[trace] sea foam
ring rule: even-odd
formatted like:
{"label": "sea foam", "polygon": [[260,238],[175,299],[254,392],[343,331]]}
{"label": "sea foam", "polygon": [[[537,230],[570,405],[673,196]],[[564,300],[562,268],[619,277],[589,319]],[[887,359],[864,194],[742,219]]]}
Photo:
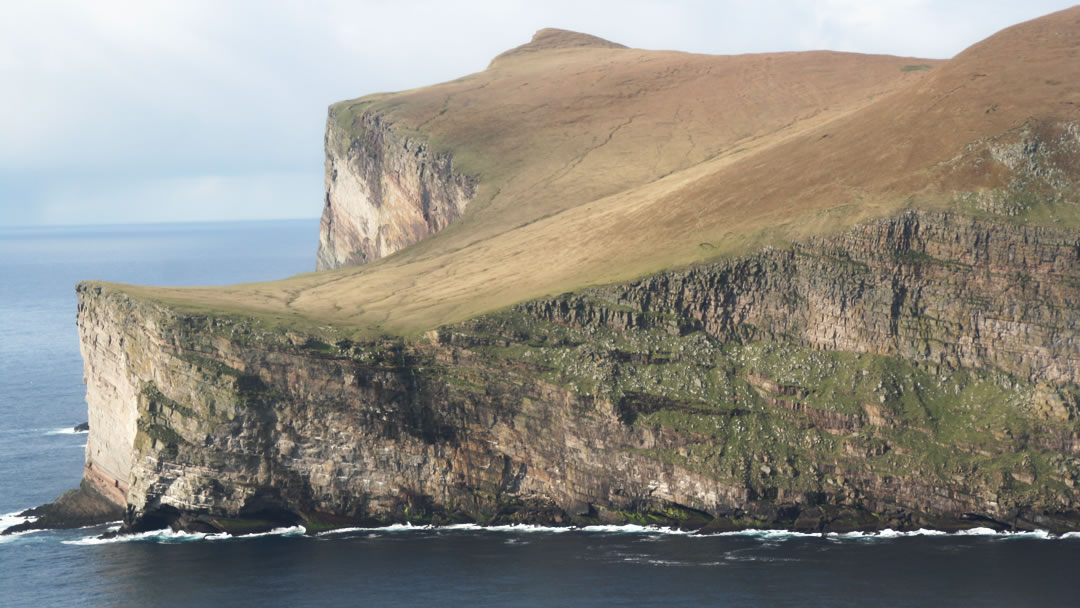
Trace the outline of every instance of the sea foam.
{"label": "sea foam", "polygon": [[[39,519],[35,516],[20,516],[21,511],[0,515],[0,533],[12,527],[25,522],[31,522]],[[0,535],[0,543],[7,542],[24,534],[37,531],[38,530],[26,530],[28,531],[18,532],[7,535]]]}
{"label": "sea foam", "polygon": [[[802,538],[819,538],[834,541],[868,541],[915,537],[983,537],[1003,539],[1069,539],[1080,540],[1080,530],[1056,535],[1044,530],[1026,531],[997,531],[990,528],[982,527],[951,533],[930,529],[903,531],[888,529],[870,532],[822,533],[801,532],[778,529],[752,529],[713,533],[634,524],[575,526],[558,527],[526,524],[510,524],[487,526],[471,523],[438,526],[403,523],[379,527],[349,527],[319,532],[314,535],[321,537],[361,532],[372,534],[429,532],[460,532],[522,534],[561,534],[570,532],[588,534],[619,534],[649,536],[678,536],[695,538],[740,537],[755,538],[765,541],[779,541]],[[302,525],[275,529],[266,532],[242,535],[231,535],[227,533],[200,533],[177,531],[166,529],[110,537],[92,536],[61,542],[71,545],[96,545],[129,542],[151,542],[170,544],[198,541],[215,541],[275,536],[293,536],[306,535],[307,531]],[[26,521],[34,521],[35,517],[22,517],[17,512],[0,515],[0,531]],[[1,542],[24,533],[19,533],[6,537],[0,537]],[[112,526],[107,530],[114,533],[119,526]]]}
{"label": "sea foam", "polygon": [[47,431],[44,435],[69,435],[84,434],[88,434],[88,430],[81,431],[77,431],[72,427],[65,427],[63,428],[55,429]]}
{"label": "sea foam", "polygon": [[827,538],[842,539],[886,539],[925,536],[946,536],[949,534],[943,531],[930,529],[920,529],[912,531],[899,531],[889,528],[878,531],[864,532],[855,531],[844,533],[826,533]]}
{"label": "sea foam", "polygon": [[242,535],[231,535],[227,533],[192,533],[167,529],[157,530],[131,534],[126,534],[105,538],[98,536],[94,536],[73,540],[61,541],[66,545],[98,545],[131,542],[152,542],[164,544],[172,544],[197,541],[215,541],[253,538],[271,536],[296,536],[305,534],[306,530],[302,525],[283,528],[277,528],[267,532]]}
{"label": "sea foam", "polygon": [[951,533],[932,529],[921,529],[906,531],[887,529],[876,531],[831,532],[821,533],[802,532],[779,529],[751,529],[722,532],[706,532],[655,526],[645,526],[636,524],[575,526],[558,527],[526,524],[510,524],[487,526],[473,523],[455,524],[442,526],[405,524],[377,527],[350,527],[318,532],[317,537],[360,532],[375,533],[401,533],[431,531],[447,531],[509,533],[519,534],[528,533],[560,534],[569,532],[599,534],[665,535],[701,538],[732,537],[758,538],[764,540],[784,540],[802,538],[822,538],[835,541],[860,540],[882,540],[917,537],[983,536],[997,538],[1060,539],[1080,539],[1080,531],[1054,535],[1045,530],[1025,531],[998,531],[983,527]]}
{"label": "sea foam", "polygon": [[1064,538],[1073,533],[1067,533],[1059,537],[1045,530],[1023,531],[997,531],[989,528],[981,527],[956,532],[957,536],[983,536],[1001,538],[1053,539]]}
{"label": "sea foam", "polygon": [[433,531],[459,531],[492,532],[535,533],[537,532],[556,533],[569,531],[575,528],[563,527],[553,527],[523,524],[516,524],[489,526],[484,526],[474,523],[452,524],[443,526],[423,525],[416,525],[406,523],[375,527],[348,527],[325,531],[317,534],[319,536],[333,535],[358,532],[379,533],[391,533]]}
{"label": "sea foam", "polygon": [[594,533],[640,534],[676,535],[681,536],[695,534],[695,531],[681,530],[669,527],[651,526],[645,526],[633,524],[628,524],[624,525],[598,525],[586,526],[579,529],[583,532]]}
{"label": "sea foam", "polygon": [[414,525],[406,523],[379,527],[352,527],[330,530],[318,533],[317,536],[323,536],[358,532],[381,533],[430,531],[457,531],[524,534],[540,533],[547,534],[559,534],[571,532],[588,533],[666,535],[688,535],[696,532],[663,527],[630,524],[622,525],[595,525],[579,527],[573,526],[548,526],[529,524],[507,524],[487,526],[473,523],[453,524],[443,526],[421,525]]}
{"label": "sea foam", "polygon": [[850,540],[882,540],[912,537],[929,537],[972,536],[998,538],[1037,539],[1080,538],[1080,532],[1070,532],[1057,536],[1045,530],[1023,531],[998,531],[985,527],[979,527],[952,533],[931,529],[921,529],[910,531],[901,531],[890,529],[885,529],[878,531],[857,531],[842,533],[831,532],[823,533],[812,533],[781,530],[745,530],[715,533],[705,533],[698,535],[703,538],[719,536],[738,536],[777,540],[800,538],[824,538],[835,541]]}
{"label": "sea foam", "polygon": [[742,530],[712,533],[706,533],[699,535],[703,538],[732,536],[751,537],[774,540],[782,540],[792,538],[817,537],[822,537],[821,533],[809,533],[776,529],[747,529]]}

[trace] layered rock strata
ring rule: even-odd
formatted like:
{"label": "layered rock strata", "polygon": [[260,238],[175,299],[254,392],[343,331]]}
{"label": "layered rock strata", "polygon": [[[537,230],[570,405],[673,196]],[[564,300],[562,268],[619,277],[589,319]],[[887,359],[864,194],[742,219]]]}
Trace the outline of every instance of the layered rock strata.
{"label": "layered rock strata", "polygon": [[619,285],[532,302],[412,338],[361,342],[265,327],[257,321],[189,314],[94,283],[80,284],[78,317],[91,411],[86,479],[125,505],[130,529],[170,523],[182,527],[240,531],[284,523],[303,523],[310,528],[397,521],[524,521],[554,523],[629,522],[728,527],[779,526],[806,530],[928,526],[1074,529],[1080,521],[1080,388],[1080,234],[942,213],[910,212],[859,226],[848,233]]}
{"label": "layered rock strata", "polygon": [[424,139],[400,134],[383,118],[370,110],[354,116],[346,105],[331,107],[326,133],[325,193],[317,256],[317,270],[366,263],[390,254],[440,231],[460,216],[475,195],[475,180],[455,172],[451,154],[435,153]]}
{"label": "layered rock strata", "polygon": [[990,368],[1010,372],[1026,380],[1062,385],[1080,385],[1080,301],[1077,281],[1080,259],[1080,239],[1068,232],[994,222],[946,213],[908,212],[897,218],[866,223],[843,235],[801,243],[785,250],[772,250],[744,258],[732,264],[704,266],[680,272],[658,274],[635,283],[522,305],[522,309],[547,321],[585,325],[604,324],[623,330],[661,325],[683,333],[699,329],[720,340],[785,341],[814,348],[885,355],[947,368]]}

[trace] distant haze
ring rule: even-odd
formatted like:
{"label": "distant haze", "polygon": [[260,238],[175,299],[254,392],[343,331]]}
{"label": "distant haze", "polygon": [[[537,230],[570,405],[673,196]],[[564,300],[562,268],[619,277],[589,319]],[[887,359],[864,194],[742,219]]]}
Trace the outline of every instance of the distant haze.
{"label": "distant haze", "polygon": [[327,104],[369,93],[424,86],[482,70],[496,54],[528,41],[535,30],[551,26],[585,32],[634,47],[718,54],[819,49],[945,58],[1007,26],[1070,6],[1070,2],[1045,0],[995,2],[895,0],[811,0],[743,2],[617,0],[592,2],[493,0],[453,3],[443,1],[207,2],[56,1],[6,2],[0,9],[0,225],[112,223],[316,217],[321,209],[323,170],[322,138]]}

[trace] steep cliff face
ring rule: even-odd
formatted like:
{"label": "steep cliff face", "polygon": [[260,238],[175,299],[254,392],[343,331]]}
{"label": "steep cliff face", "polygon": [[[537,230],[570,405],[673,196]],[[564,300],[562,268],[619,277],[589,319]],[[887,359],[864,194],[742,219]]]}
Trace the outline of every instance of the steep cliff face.
{"label": "steep cliff face", "polygon": [[87,479],[123,492],[131,527],[161,524],[240,530],[253,525],[300,522],[315,528],[359,522],[426,521],[662,522],[719,527],[777,525],[802,529],[989,525],[1068,529],[1080,522],[1080,422],[1080,338],[1080,236],[1071,231],[1029,228],[943,213],[911,212],[838,235],[726,262],[522,305],[409,340],[390,339],[365,343],[264,328],[257,322],[184,314],[92,284],[80,285],[79,327],[87,362],[91,428]]}
{"label": "steep cliff face", "polygon": [[869,222],[840,237],[814,239],[785,250],[772,250],[732,263],[656,275],[634,283],[522,306],[542,319],[562,323],[587,324],[606,323],[623,330],[677,321],[679,332],[701,330],[721,340],[785,341],[812,348],[890,356],[939,367],[1000,369],[1031,381],[1080,385],[1080,294],[1076,280],[1080,256],[1076,234],[1045,228],[1019,226],[945,213],[909,212],[897,218]]}
{"label": "steep cliff face", "polygon": [[455,173],[451,155],[434,153],[423,139],[401,135],[375,112],[352,115],[347,107],[335,107],[330,110],[325,138],[326,158],[325,194],[317,257],[317,269],[321,270],[369,262],[392,253],[438,232],[460,216],[475,194],[475,182],[471,178]]}

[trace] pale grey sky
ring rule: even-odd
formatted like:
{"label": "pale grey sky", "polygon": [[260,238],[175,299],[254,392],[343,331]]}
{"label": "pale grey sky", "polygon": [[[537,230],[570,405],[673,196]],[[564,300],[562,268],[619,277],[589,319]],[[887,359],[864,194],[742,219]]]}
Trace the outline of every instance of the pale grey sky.
{"label": "pale grey sky", "polygon": [[260,1],[0,0],[0,225],[110,223],[316,217],[321,211],[324,120],[329,103],[378,91],[398,90],[444,81],[483,69],[495,54],[527,41],[537,28],[558,27],[586,32],[635,47],[722,54],[820,49],[945,58],[1007,26],[1070,6],[1066,1],[798,0],[783,1],[535,0],[422,1],[356,0]]}

